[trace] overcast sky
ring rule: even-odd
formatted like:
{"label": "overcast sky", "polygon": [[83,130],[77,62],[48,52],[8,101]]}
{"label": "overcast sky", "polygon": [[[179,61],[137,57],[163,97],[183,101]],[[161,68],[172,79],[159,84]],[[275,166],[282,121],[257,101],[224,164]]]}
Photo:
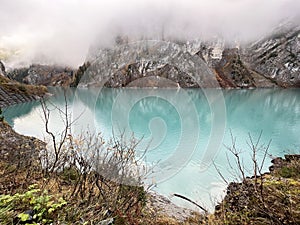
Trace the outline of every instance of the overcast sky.
{"label": "overcast sky", "polygon": [[96,42],[104,46],[112,44],[115,36],[120,33],[136,38],[141,37],[155,39],[159,39],[163,32],[165,37],[180,39],[209,38],[214,35],[221,35],[228,40],[238,38],[249,41],[262,36],[283,19],[299,17],[300,9],[300,0],[0,0],[0,48],[22,48],[23,58],[34,60],[38,58],[45,57],[55,62],[77,66],[83,63],[90,45]]}

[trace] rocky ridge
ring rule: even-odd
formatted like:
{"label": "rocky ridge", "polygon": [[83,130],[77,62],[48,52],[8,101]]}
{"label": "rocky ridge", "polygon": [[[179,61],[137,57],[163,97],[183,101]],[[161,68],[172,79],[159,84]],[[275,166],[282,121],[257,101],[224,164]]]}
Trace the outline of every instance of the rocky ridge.
{"label": "rocky ridge", "polygon": [[47,91],[47,87],[41,86],[25,85],[13,80],[10,80],[7,76],[6,78],[7,72],[6,74],[5,68],[2,62],[0,60],[0,108],[7,107],[7,106],[22,103],[36,100],[45,95]]}
{"label": "rocky ridge", "polygon": [[12,70],[7,72],[7,76],[11,79],[15,80],[22,83],[34,85],[55,86],[70,86],[71,83],[73,79],[73,76],[74,70],[70,68],[67,67],[46,65],[34,64],[26,68],[27,67],[23,68],[14,69]]}
{"label": "rocky ridge", "polygon": [[[191,58],[195,56],[200,57],[206,65],[202,65],[204,71],[206,66],[212,71],[199,79],[193,77],[181,70],[180,66],[168,63],[172,61],[172,49],[165,48],[164,51],[170,51],[170,58],[166,62],[165,60],[148,62],[135,62],[124,65],[118,65],[104,85],[108,87],[116,87],[135,86],[140,87],[147,86],[164,87],[170,85],[163,80],[157,78],[165,78],[172,81],[179,86],[187,88],[194,87],[199,87],[199,81],[200,79],[201,87],[243,88],[268,87],[298,87],[300,82],[300,26],[288,23],[281,25],[270,34],[258,41],[242,46],[238,44],[234,45],[229,45],[222,39],[216,38],[208,42],[204,42],[197,40],[185,42],[176,42],[175,48],[179,48],[181,52],[189,54]],[[92,82],[88,82],[82,81],[83,84],[98,86],[101,82],[99,78],[98,68],[94,69],[93,64],[103,58],[104,60],[109,59],[107,66],[112,66],[120,59],[117,57],[122,57],[123,47],[127,52],[126,45],[131,46],[128,40],[125,42],[116,41],[117,48],[117,55],[114,51],[110,56],[105,56],[109,51],[98,49],[90,53],[89,58],[91,62],[91,67],[96,73],[93,77]],[[215,76],[218,82],[212,85],[204,80],[210,76]],[[150,48],[149,51],[160,51],[159,47],[153,46],[156,48]],[[143,79],[142,81],[134,82],[139,79]]]}
{"label": "rocky ridge", "polygon": [[[117,61],[122,61],[120,57],[125,56],[123,60],[126,62],[126,57],[130,56],[131,47],[130,40],[119,36],[116,39],[116,46],[117,52],[111,51],[111,49],[97,49],[97,47],[93,47],[88,55],[87,60],[77,71],[67,67],[40,65],[34,64],[27,68],[21,68],[12,70],[7,72],[8,77],[23,83],[36,85],[57,86],[77,86],[80,82],[82,86],[99,86],[103,85],[107,87],[178,87],[191,88],[200,86],[203,88],[231,88],[280,87],[300,87],[300,26],[287,22],[281,24],[269,34],[259,40],[252,43],[241,45],[237,42],[234,44],[228,44],[222,39],[217,37],[209,41],[196,40],[183,42],[184,41],[160,42],[163,43],[170,43],[166,45],[157,45],[153,48],[149,48],[149,52],[153,51],[161,53],[161,58],[157,57],[150,61],[146,62],[141,60],[118,65]],[[184,54],[189,54],[191,59],[189,63],[191,64],[195,63],[196,57],[200,57],[200,68],[193,68],[206,75],[198,75],[194,77],[185,70],[181,70],[186,66],[186,59],[180,58]],[[87,70],[94,73],[88,82],[84,76]],[[111,72],[108,79],[103,79],[102,74]],[[102,59],[105,61],[96,66]],[[219,82],[211,82],[211,80],[216,80]],[[179,57],[175,64],[176,57]],[[169,57],[164,57],[169,54]]]}

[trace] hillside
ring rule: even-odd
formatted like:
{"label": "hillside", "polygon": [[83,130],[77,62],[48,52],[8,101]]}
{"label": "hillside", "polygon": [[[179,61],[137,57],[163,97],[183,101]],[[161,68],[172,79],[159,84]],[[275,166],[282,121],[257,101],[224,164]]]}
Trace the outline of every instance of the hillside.
{"label": "hillside", "polygon": [[1,108],[6,107],[10,105],[26,102],[36,100],[41,97],[47,93],[47,88],[44,86],[42,86],[26,85],[10,79],[6,76],[6,73],[4,65],[3,65],[0,60],[1,71],[0,69],[0,106]]}

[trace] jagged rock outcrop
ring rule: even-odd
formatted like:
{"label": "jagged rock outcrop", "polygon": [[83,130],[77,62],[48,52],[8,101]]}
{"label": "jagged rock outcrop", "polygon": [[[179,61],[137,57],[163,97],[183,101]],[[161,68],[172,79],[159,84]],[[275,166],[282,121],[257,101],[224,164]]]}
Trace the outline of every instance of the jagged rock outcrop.
{"label": "jagged rock outcrop", "polygon": [[8,72],[8,77],[22,83],[34,85],[55,86],[68,86],[72,83],[74,70],[68,67],[54,66],[34,64],[27,68],[19,68]]}
{"label": "jagged rock outcrop", "polygon": [[[215,38],[212,40],[201,43],[199,47],[195,53],[205,61],[210,68],[214,68],[219,63],[222,58],[223,52],[225,49],[225,41],[222,39]],[[187,43],[188,47],[190,44],[191,43]]]}
{"label": "jagged rock outcrop", "polygon": [[241,183],[233,182],[229,183],[226,195],[220,204],[216,206],[215,215],[218,218],[229,218],[232,224],[300,224],[300,214],[299,210],[300,204],[300,197],[299,193],[300,181],[300,154],[295,155],[285,155],[285,158],[276,158],[272,160],[272,165],[270,168],[270,172],[265,173],[250,177],[246,177]]}
{"label": "jagged rock outcrop", "polygon": [[296,26],[290,23],[285,23],[278,27],[271,35],[260,40],[246,47],[242,55],[243,60],[249,65],[249,68],[269,79],[276,83],[278,86],[285,87],[300,87],[300,26]]}

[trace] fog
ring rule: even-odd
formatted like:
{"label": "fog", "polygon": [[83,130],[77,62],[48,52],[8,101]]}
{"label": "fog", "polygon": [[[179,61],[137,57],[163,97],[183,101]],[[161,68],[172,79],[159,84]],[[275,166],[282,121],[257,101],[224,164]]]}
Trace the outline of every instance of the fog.
{"label": "fog", "polygon": [[287,19],[297,21],[299,20],[300,6],[300,0],[162,0],[25,0],[0,0],[0,50],[4,52],[10,50],[8,56],[2,56],[3,60],[12,65],[18,65],[18,63],[25,63],[40,62],[66,64],[74,67],[83,63],[91,45],[97,44],[104,47],[112,45],[117,35],[126,35],[131,40],[143,38],[144,39],[199,39],[208,40],[215,36],[220,36],[230,41],[236,40],[247,41],[252,41],[268,33],[282,21]]}

